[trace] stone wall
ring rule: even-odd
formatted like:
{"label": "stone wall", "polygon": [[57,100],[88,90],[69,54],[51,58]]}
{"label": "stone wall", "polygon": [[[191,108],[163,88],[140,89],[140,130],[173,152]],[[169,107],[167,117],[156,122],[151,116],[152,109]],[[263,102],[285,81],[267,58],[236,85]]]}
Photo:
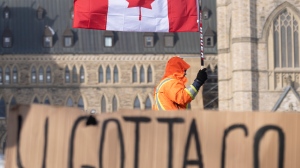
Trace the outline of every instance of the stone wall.
{"label": "stone wall", "polygon": [[218,46],[219,85],[219,110],[234,110],[238,111],[261,110],[271,110],[287,85],[282,83],[280,88],[276,90],[270,88],[270,84],[274,82],[272,78],[268,78],[271,74],[270,65],[272,56],[268,42],[269,32],[271,24],[276,16],[283,10],[287,8],[295,11],[296,15],[300,16],[300,0],[245,0],[241,1],[237,0],[217,0]]}
{"label": "stone wall", "polygon": [[[93,108],[97,112],[101,112],[101,99],[103,95],[106,99],[106,112],[112,112],[112,102],[113,96],[116,96],[119,109],[133,109],[134,99],[138,97],[141,105],[141,109],[145,109],[145,101],[148,96],[153,104],[153,90],[155,86],[159,81],[163,75],[166,62],[172,55],[6,55],[0,57],[0,65],[4,72],[6,67],[10,67],[12,73],[13,67],[17,67],[18,73],[18,84],[12,83],[8,85],[4,84],[0,85],[0,96],[4,98],[8,109],[12,97],[16,98],[17,103],[26,104],[33,103],[35,96],[42,104],[47,96],[52,105],[65,106],[68,98],[72,98],[75,107],[78,105],[78,99],[82,96],[85,107],[85,111],[90,112]],[[46,68],[51,66],[51,83],[41,83],[37,82],[36,84],[31,83],[31,69],[34,65],[38,74],[40,65],[44,68],[44,79],[46,75]],[[105,80],[105,70],[108,65],[111,70],[111,79],[113,79],[113,67],[118,67],[119,82],[115,83],[111,82],[98,83],[98,69],[101,65],[104,71],[104,82]],[[65,83],[65,67],[68,66],[71,75],[73,66],[76,66],[78,78],[81,65],[84,69],[85,75],[85,79],[84,83],[76,82],[78,83]],[[200,59],[198,55],[182,55],[187,62],[191,64],[191,68],[188,72],[189,81],[193,81],[200,67]],[[147,82],[140,83],[139,72],[142,65],[145,72],[145,79],[147,79],[147,68],[150,66],[152,70],[152,82]],[[206,55],[205,66],[210,65],[215,68],[217,62],[216,57],[212,55]],[[201,94],[196,99],[192,104],[192,109],[203,109]],[[132,80],[132,67],[136,65],[138,82],[133,84]]]}

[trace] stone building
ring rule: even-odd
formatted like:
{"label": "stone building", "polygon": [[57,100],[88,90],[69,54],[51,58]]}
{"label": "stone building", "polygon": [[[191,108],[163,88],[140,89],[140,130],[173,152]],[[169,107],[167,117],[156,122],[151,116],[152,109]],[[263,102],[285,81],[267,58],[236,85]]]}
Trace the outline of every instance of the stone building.
{"label": "stone building", "polygon": [[[6,134],[6,127],[5,120],[8,115],[10,107],[16,104],[29,104],[33,103],[48,104],[58,106],[68,106],[81,108],[87,113],[113,112],[122,109],[151,109],[153,102],[153,89],[163,75],[166,62],[171,56],[177,55],[183,57],[191,66],[187,73],[190,83],[194,80],[200,67],[200,33],[153,33],[113,32],[72,28],[73,14],[73,1],[49,0],[9,0],[0,3],[0,32],[1,38],[0,55],[0,150],[3,150]],[[205,64],[211,77],[205,86],[203,93],[205,98],[203,104],[202,94],[198,95],[191,105],[191,109],[218,108],[217,89],[217,71],[216,14],[215,1],[207,1],[205,10],[207,15],[204,21],[205,45],[209,48],[205,49]]]}
{"label": "stone building", "polygon": [[299,101],[300,81],[299,77],[300,67],[299,57],[300,39],[299,29],[300,19],[300,0],[217,0],[217,15],[218,49],[218,69],[219,99],[219,110],[250,111],[254,110],[277,111],[300,111]]}

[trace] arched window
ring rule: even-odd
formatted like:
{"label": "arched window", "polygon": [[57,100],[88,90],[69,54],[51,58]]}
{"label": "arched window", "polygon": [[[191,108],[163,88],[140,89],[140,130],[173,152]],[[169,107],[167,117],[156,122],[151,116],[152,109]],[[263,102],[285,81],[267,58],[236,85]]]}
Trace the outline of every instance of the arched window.
{"label": "arched window", "polygon": [[39,102],[38,98],[36,96],[33,101],[33,103],[34,103],[38,104]]}
{"label": "arched window", "polygon": [[287,67],[291,68],[295,67],[299,67],[299,33],[298,22],[290,11],[286,10],[280,14],[274,21],[274,46],[275,68],[282,68]]}
{"label": "arched window", "polygon": [[297,88],[300,86],[300,81],[299,77],[300,73],[298,72],[300,68],[300,56],[299,52],[300,48],[300,43],[299,26],[300,20],[298,16],[294,12],[288,8],[284,10],[276,16],[271,24],[268,41],[269,67],[270,72],[274,72],[269,75],[269,87],[271,90],[276,89],[281,89],[292,81],[294,83],[294,87]]}
{"label": "arched window", "polygon": [[85,74],[83,66],[81,66],[80,69],[80,83],[84,83],[85,81]]}
{"label": "arched window", "polygon": [[10,103],[10,107],[12,107],[18,104],[17,103],[17,102],[15,98],[13,96]]}
{"label": "arched window", "polygon": [[0,68],[0,85],[4,84],[3,83],[3,71],[1,66]]}
{"label": "arched window", "polygon": [[110,83],[111,81],[111,73],[110,68],[111,67],[107,66],[106,71],[106,83]]}
{"label": "arched window", "polygon": [[3,11],[3,14],[5,19],[9,19],[11,17],[11,13],[10,8],[7,7],[9,6],[6,6]]}
{"label": "arched window", "polygon": [[118,83],[119,76],[118,75],[118,70],[117,66],[114,66],[114,68],[113,75],[114,73],[113,83]]}
{"label": "arched window", "polygon": [[50,105],[51,104],[49,98],[47,96],[44,100],[44,104],[46,104]]}
{"label": "arched window", "polygon": [[150,83],[152,82],[152,69],[150,65],[149,64],[147,71],[147,82]]}
{"label": "arched window", "polygon": [[146,98],[145,107],[146,110],[151,110],[152,108],[152,104],[150,99],[149,96]]}
{"label": "arched window", "polygon": [[140,106],[140,102],[138,97],[137,95],[134,101],[134,109],[141,109]]}
{"label": "arched window", "polygon": [[72,79],[73,83],[77,83],[78,81],[78,76],[76,67],[74,64],[72,71]]}
{"label": "arched window", "polygon": [[[210,65],[209,64],[206,68],[207,77],[208,76],[209,76],[213,73]],[[207,83],[211,83],[212,81],[211,80],[213,79],[209,78],[208,78],[206,82]],[[205,87],[205,86],[204,85],[204,87]]]}
{"label": "arched window", "polygon": [[10,84],[10,69],[8,66],[5,71],[5,84]]}
{"label": "arched window", "polygon": [[101,113],[105,113],[106,111],[106,101],[105,96],[102,96],[101,101]]}
{"label": "arched window", "polygon": [[[218,84],[218,66],[215,66],[214,69],[211,69],[210,66],[207,66],[206,71],[208,78],[206,82],[204,83],[208,83],[206,84],[211,83]],[[204,87],[205,89],[205,86]]]}
{"label": "arched window", "polygon": [[65,83],[70,83],[70,72],[68,66],[66,66],[65,71]]}
{"label": "arched window", "polygon": [[44,81],[44,71],[43,67],[40,67],[39,70],[39,83],[43,83]]}
{"label": "arched window", "polygon": [[36,83],[37,75],[36,70],[37,69],[33,66],[31,70],[31,83]]}
{"label": "arched window", "polygon": [[2,97],[0,100],[0,118],[6,118],[6,106],[5,101]]}
{"label": "arched window", "polygon": [[18,71],[16,67],[14,67],[13,70],[13,82],[14,84],[18,83]]}
{"label": "arched window", "polygon": [[66,106],[67,105],[69,107],[73,107],[73,101],[71,97],[68,97],[67,102]]}
{"label": "arched window", "polygon": [[116,96],[114,96],[112,100],[112,111],[114,112],[118,110],[118,104]]}
{"label": "arched window", "polygon": [[141,66],[140,71],[140,83],[144,83],[145,81],[145,73],[144,68],[145,67]]}
{"label": "arched window", "polygon": [[46,70],[46,81],[47,83],[51,83],[51,68],[48,66]]}
{"label": "arched window", "polygon": [[135,65],[132,69],[132,81],[133,83],[137,83],[137,70]]}
{"label": "arched window", "polygon": [[81,96],[78,101],[78,107],[83,110],[84,110],[84,102]]}
{"label": "arched window", "polygon": [[103,83],[104,81],[103,73],[103,69],[101,65],[98,70],[98,81],[99,83]]}

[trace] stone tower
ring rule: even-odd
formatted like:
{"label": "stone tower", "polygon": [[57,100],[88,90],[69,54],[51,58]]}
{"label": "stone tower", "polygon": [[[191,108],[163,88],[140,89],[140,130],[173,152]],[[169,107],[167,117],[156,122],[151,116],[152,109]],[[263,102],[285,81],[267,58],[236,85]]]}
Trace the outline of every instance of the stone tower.
{"label": "stone tower", "polygon": [[[237,0],[217,0],[218,59],[219,73],[219,110],[249,111],[264,110],[273,110],[279,100],[283,98],[284,90],[292,84],[292,87],[296,92],[295,100],[291,100],[286,102],[297,104],[299,91],[299,53],[300,43],[299,45],[300,4],[300,0],[245,0],[241,1]],[[284,82],[290,78],[292,82]]]}

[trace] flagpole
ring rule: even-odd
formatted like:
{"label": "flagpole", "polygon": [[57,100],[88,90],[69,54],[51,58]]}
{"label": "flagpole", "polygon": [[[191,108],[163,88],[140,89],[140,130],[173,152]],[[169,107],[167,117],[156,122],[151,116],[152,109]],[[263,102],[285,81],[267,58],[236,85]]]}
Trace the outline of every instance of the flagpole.
{"label": "flagpole", "polygon": [[198,4],[197,6],[198,24],[198,28],[200,36],[200,51],[201,65],[201,69],[205,68],[204,67],[204,49],[203,34],[202,19],[202,0],[196,0],[196,4]]}

